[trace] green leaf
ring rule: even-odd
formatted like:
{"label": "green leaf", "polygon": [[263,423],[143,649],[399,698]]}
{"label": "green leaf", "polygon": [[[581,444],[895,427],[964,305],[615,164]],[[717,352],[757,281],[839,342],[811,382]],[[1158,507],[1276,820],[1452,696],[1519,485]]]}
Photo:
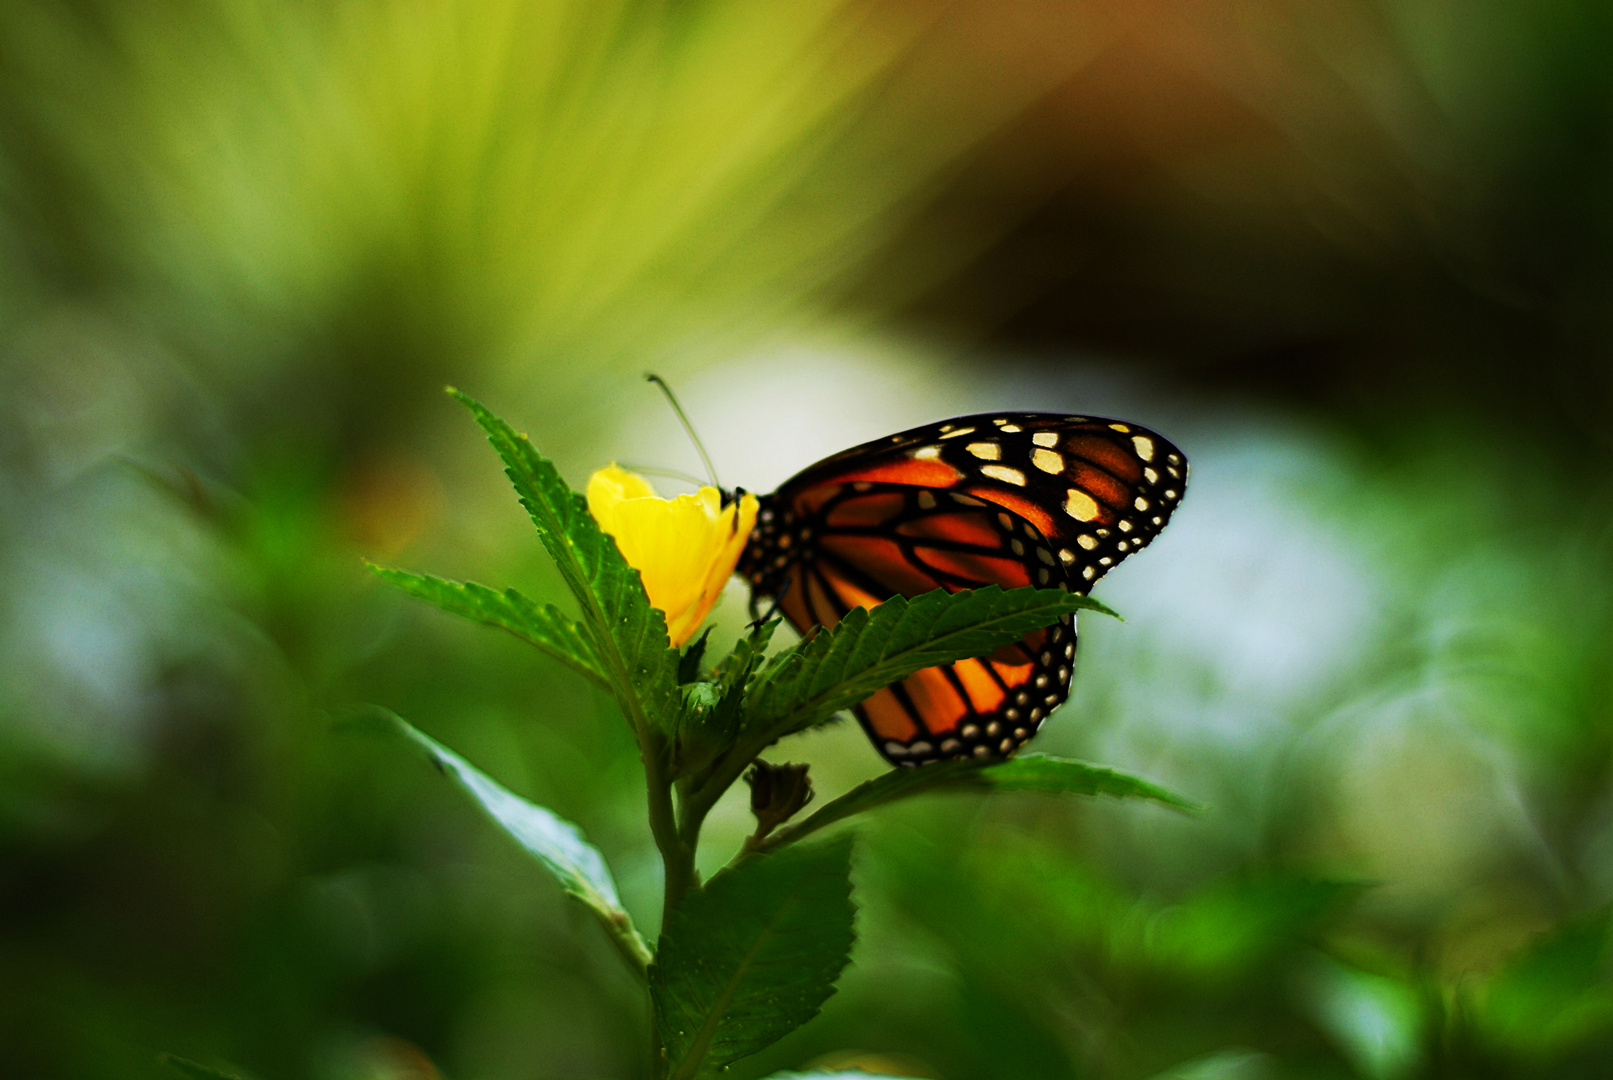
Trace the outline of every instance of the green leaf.
{"label": "green leaf", "polygon": [[713,627],[709,625],[701,635],[681,651],[678,667],[677,680],[680,685],[699,681],[702,674],[702,661]]}
{"label": "green leaf", "polygon": [[761,1050],[812,1018],[833,992],[835,982],[847,962],[854,937],[849,875],[850,839],[844,838],[830,844],[802,847],[754,859],[721,874],[685,899],[665,928],[649,978],[655,1018],[672,1080],[712,1076],[734,1061]]}
{"label": "green leaf", "polygon": [[978,782],[993,790],[1096,795],[1106,795],[1118,798],[1143,798],[1187,811],[1200,812],[1203,806],[1144,779],[1108,767],[1037,753],[1030,753],[984,766],[979,773]]}
{"label": "green leaf", "polygon": [[571,490],[550,461],[540,455],[526,436],[516,434],[510,426],[466,394],[450,389],[449,393],[470,410],[505,465],[506,472],[556,566],[583,609],[584,626],[605,676],[637,733],[664,728],[673,723],[678,711],[677,674],[679,655],[670,646],[664,614],[649,603],[638,572],[627,564],[613,540],[599,529],[582,496]]}
{"label": "green leaf", "polygon": [[765,743],[826,721],[884,687],[926,667],[982,656],[1082,609],[1114,614],[1100,602],[1056,589],[1021,588],[1008,590],[992,586],[953,593],[937,590],[909,599],[897,595],[871,609],[854,608],[833,629],[815,634],[778,656],[760,675],[749,691],[749,726],[758,742]]}
{"label": "green leaf", "polygon": [[613,879],[600,851],[586,841],[578,827],[548,810],[516,796],[464,760],[390,711],[372,707],[372,711],[355,719],[349,726],[360,726],[402,736],[473,799],[486,814],[552,874],[566,892],[578,899],[597,916],[632,966],[642,972],[650,960],[649,951],[620,902]]}
{"label": "green leaf", "polygon": [[158,1058],[160,1063],[194,1080],[242,1080],[237,1074],[225,1072],[170,1053],[162,1053]]}
{"label": "green leaf", "polygon": [[680,774],[698,773],[731,747],[742,720],[747,684],[752,672],[764,661],[767,647],[779,622],[775,620],[756,629],[739,640],[729,655],[718,666],[714,682],[698,682],[684,687],[683,712],[678,726],[677,749]]}
{"label": "green leaf", "polygon": [[1200,806],[1142,778],[1097,765],[1038,754],[1027,754],[1003,761],[983,762],[968,760],[945,761],[915,768],[893,770],[862,784],[825,805],[809,817],[775,835],[762,848],[770,851],[794,842],[849,817],[904,798],[933,791],[962,789],[1077,794],[1147,799],[1179,809],[1198,810]]}
{"label": "green leaf", "polygon": [[474,582],[456,582],[434,576],[389,568],[366,562],[367,566],[378,576],[414,596],[455,614],[507,631],[577,671],[605,689],[610,689],[598,660],[581,627],[552,604],[540,606],[514,589],[501,592]]}
{"label": "green leaf", "polygon": [[785,1072],[772,1074],[767,1080],[902,1080],[886,1074],[872,1074],[860,1071],[833,1070],[835,1071],[819,1071],[807,1073]]}

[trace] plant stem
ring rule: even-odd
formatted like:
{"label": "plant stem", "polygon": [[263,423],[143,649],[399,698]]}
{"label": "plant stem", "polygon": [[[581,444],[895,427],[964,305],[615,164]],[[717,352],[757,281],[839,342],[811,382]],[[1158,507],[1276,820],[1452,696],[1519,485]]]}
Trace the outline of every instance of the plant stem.
{"label": "plant stem", "polygon": [[662,925],[664,929],[671,914],[676,909],[688,887],[693,855],[692,851],[686,851],[678,832],[674,807],[671,782],[659,768],[647,768],[648,790],[649,822],[652,835],[663,861],[665,881]]}

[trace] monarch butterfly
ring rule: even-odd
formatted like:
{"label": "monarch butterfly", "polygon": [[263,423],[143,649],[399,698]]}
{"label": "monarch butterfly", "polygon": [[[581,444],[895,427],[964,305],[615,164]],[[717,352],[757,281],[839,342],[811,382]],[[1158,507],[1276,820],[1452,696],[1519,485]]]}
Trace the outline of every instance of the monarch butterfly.
{"label": "monarch butterfly", "polygon": [[[1096,417],[1038,413],[994,413],[954,418],[853,447],[812,465],[760,500],[757,524],[737,567],[752,589],[752,605],[770,598],[799,632],[835,625],[853,606],[872,606],[894,595],[914,596],[941,587],[952,591],[988,585],[1060,587],[1083,595],[1109,570],[1158,536],[1185,492],[1189,465],[1179,449],[1156,433],[1132,423]],[[983,658],[928,668],[874,694],[854,710],[877,751],[895,765],[914,766],[946,759],[1008,757],[1032,737],[1049,713],[1068,698],[1076,641],[1075,618],[1069,616]]]}

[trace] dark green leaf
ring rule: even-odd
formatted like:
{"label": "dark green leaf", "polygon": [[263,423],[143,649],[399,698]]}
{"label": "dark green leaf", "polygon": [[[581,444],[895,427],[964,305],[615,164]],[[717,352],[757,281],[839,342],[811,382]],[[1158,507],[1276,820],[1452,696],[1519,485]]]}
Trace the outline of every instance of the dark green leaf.
{"label": "dark green leaf", "polygon": [[708,626],[702,634],[685,648],[680,655],[677,679],[680,685],[697,681],[702,673],[702,661],[713,627]]}
{"label": "dark green leaf", "polygon": [[779,655],[758,677],[749,692],[749,728],[762,744],[826,721],[884,687],[926,667],[984,655],[1084,608],[1114,614],[1096,600],[1055,589],[1020,588],[1008,591],[992,586],[953,594],[940,589],[911,599],[896,596],[871,609],[854,608],[831,630],[818,633]]}
{"label": "dark green leaf", "polygon": [[550,461],[540,455],[526,436],[516,434],[507,424],[469,396],[452,389],[450,393],[470,410],[507,468],[506,472],[560,573],[584,610],[584,626],[607,680],[638,733],[672,724],[677,714],[677,653],[670,648],[664,614],[650,605],[638,572],[625,563],[614,541],[599,529],[582,496],[571,490]]}
{"label": "dark green leaf", "polygon": [[596,915],[633,965],[642,971],[649,960],[648,947],[633,927],[629,914],[622,908],[612,876],[601,853],[584,838],[578,827],[543,808],[514,795],[454,753],[388,710],[374,708],[354,723],[405,737],[440,771],[467,793],[501,828],[554,875],[565,891],[578,899]]}
{"label": "dark green leaf", "polygon": [[946,761],[915,768],[894,770],[864,783],[827,804],[795,826],[780,833],[765,845],[765,850],[780,847],[854,815],[903,798],[932,791],[965,789],[1080,794],[1147,799],[1180,809],[1195,810],[1197,805],[1144,779],[1101,766],[1038,754],[1027,754],[1004,761],[982,762],[967,760]]}
{"label": "dark green leaf", "polygon": [[730,747],[740,726],[748,681],[751,674],[765,659],[765,651],[778,624],[774,621],[764,625],[739,640],[729,655],[719,664],[715,683],[694,683],[684,688],[684,707],[678,734],[679,771],[683,774],[697,773]]}
{"label": "dark green leaf", "polygon": [[509,632],[577,671],[605,689],[609,686],[592,648],[584,637],[581,627],[552,604],[540,606],[512,588],[501,592],[473,582],[456,582],[430,575],[409,572],[365,563],[378,576],[416,597],[434,604],[442,609]]}
{"label": "dark green leaf", "polygon": [[1149,920],[1147,929],[1116,952],[1130,951],[1160,971],[1205,979],[1232,978],[1248,971],[1273,954],[1311,936],[1355,901],[1367,887],[1358,882],[1312,879],[1277,873],[1248,873],[1217,880],[1181,898]]}
{"label": "dark green leaf", "polygon": [[763,1049],[816,1015],[846,963],[854,937],[849,875],[850,838],[829,844],[796,848],[774,855],[757,857],[712,879],[703,889],[688,896],[665,928],[650,979],[657,1028],[667,1053],[671,1080],[711,1076],[732,1062]]}
{"label": "dark green leaf", "polygon": [[222,1071],[176,1055],[165,1053],[159,1056],[159,1062],[192,1080],[242,1080],[238,1075]]}
{"label": "dark green leaf", "polygon": [[900,1078],[882,1074],[872,1074],[855,1070],[834,1070],[805,1073],[786,1072],[773,1074],[766,1080],[902,1080]]}
{"label": "dark green leaf", "polygon": [[1536,938],[1514,956],[1491,984],[1479,1015],[1490,1038],[1528,1054],[1558,1053],[1591,1037],[1613,1031],[1613,985],[1605,973],[1612,927],[1608,910],[1604,908],[1558,926]]}

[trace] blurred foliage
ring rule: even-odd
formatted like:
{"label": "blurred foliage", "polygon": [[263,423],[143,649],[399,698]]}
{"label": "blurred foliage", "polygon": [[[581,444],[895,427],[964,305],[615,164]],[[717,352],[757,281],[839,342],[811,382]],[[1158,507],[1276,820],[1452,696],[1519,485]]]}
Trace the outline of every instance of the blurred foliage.
{"label": "blurred foliage", "polygon": [[[0,7],[0,893],[0,1038],[8,1072],[35,1077],[161,1077],[158,1049],[263,1078],[637,1076],[647,1006],[592,927],[439,780],[327,731],[327,711],[384,700],[518,791],[578,823],[617,868],[624,903],[653,928],[658,869],[639,826],[644,794],[633,747],[609,700],[519,644],[389,597],[359,555],[516,585],[541,604],[560,587],[439,385],[464,385],[532,428],[573,480],[614,457],[686,468],[692,456],[637,374],[653,366],[676,381],[728,481],[761,491],[826,452],[949,413],[1013,407],[1121,413],[1165,431],[1195,459],[1194,488],[1166,535],[1102,590],[1128,623],[1085,622],[1076,696],[1036,745],[1149,774],[1213,808],[1199,820],[1132,805],[962,794],[896,808],[858,850],[859,948],[823,1016],[734,1074],[801,1065],[937,1077],[1593,1077],[1613,1054],[1606,911],[1613,900],[1613,493],[1609,487],[1613,27],[1605,4],[1375,0],[930,5],[228,0],[207,3],[15,0]],[[859,731],[847,725],[781,745],[830,799],[879,771]],[[750,826],[741,800],[713,817],[736,847]],[[734,594],[720,634],[744,621]]]}

